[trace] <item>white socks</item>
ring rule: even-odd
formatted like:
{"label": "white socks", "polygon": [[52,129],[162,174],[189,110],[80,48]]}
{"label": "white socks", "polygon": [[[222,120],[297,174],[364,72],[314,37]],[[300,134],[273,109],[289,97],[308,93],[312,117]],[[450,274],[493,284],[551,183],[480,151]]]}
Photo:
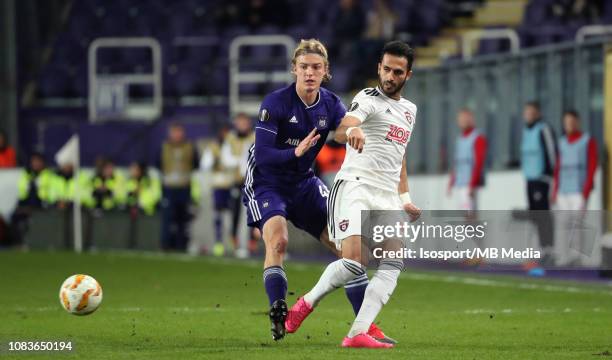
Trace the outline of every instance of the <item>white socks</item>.
{"label": "white socks", "polygon": [[362,333],[367,333],[370,326],[374,321],[384,305],[388,301],[396,286],[398,278],[403,267],[402,260],[382,260],[378,269],[372,278],[366,290],[364,300],[359,312],[347,336],[352,337]]}
{"label": "white socks", "polygon": [[346,283],[359,277],[365,274],[365,269],[359,262],[349,259],[343,258],[330,263],[327,267],[316,284],[311,291],[304,295],[304,300],[313,307],[315,307],[321,299],[334,290],[345,285]]}

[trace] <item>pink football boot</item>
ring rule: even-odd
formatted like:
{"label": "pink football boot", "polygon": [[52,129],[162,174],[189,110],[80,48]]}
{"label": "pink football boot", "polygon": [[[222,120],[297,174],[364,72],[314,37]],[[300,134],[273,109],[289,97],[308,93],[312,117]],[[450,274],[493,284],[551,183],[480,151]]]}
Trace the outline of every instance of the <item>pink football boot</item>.
{"label": "pink football boot", "polygon": [[285,323],[285,328],[288,333],[292,333],[296,332],[302,323],[305,319],[313,310],[311,306],[306,303],[302,296],[300,297],[296,303],[291,307],[288,313]]}

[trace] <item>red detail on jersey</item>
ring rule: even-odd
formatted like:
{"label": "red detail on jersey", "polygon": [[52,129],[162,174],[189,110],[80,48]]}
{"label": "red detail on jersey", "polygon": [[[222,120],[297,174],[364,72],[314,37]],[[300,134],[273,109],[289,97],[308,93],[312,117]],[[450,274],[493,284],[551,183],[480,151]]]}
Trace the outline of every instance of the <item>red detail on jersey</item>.
{"label": "red detail on jersey", "polygon": [[343,230],[343,232],[347,230],[349,224],[349,220],[348,219],[344,219],[346,220],[342,220],[339,224],[339,227],[342,232]]}
{"label": "red detail on jersey", "polygon": [[407,130],[401,127],[395,125],[391,125],[389,131],[386,136],[386,139],[392,141],[398,142],[401,144],[406,144],[408,139],[410,135],[410,131]]}
{"label": "red detail on jersey", "polygon": [[409,112],[405,112],[405,116],[407,120],[409,125],[412,126],[414,121],[413,115]]}

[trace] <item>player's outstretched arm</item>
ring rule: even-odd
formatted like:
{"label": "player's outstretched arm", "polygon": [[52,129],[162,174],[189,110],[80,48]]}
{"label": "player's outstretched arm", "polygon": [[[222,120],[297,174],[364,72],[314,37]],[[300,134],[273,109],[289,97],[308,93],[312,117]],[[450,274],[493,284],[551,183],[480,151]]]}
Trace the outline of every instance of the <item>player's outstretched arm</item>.
{"label": "player's outstretched arm", "polygon": [[339,143],[344,144],[347,142],[348,138],[346,134],[348,128],[353,127],[359,127],[361,124],[361,120],[353,116],[345,116],[342,120],[340,124],[335,131],[334,140]]}
{"label": "player's outstretched arm", "polygon": [[335,140],[340,143],[348,143],[349,145],[360,153],[362,152],[366,140],[365,135],[360,127],[362,121],[357,118],[352,116],[345,116],[342,121],[340,125],[337,129],[335,135]]}

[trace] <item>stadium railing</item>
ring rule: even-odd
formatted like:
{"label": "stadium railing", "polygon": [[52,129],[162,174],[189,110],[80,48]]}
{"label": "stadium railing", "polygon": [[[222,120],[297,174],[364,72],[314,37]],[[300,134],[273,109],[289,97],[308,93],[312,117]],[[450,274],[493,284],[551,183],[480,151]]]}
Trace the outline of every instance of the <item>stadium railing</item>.
{"label": "stadium railing", "polygon": [[[136,119],[152,121],[158,119],[162,112],[163,101],[162,96],[162,70],[161,47],[156,38],[146,37],[139,38],[100,38],[93,40],[88,49],[88,64],[89,94],[88,99],[89,119],[93,122],[108,119]],[[151,48],[152,60],[152,72],[143,74],[135,73],[109,74],[99,74],[97,67],[98,62],[97,51],[104,48]],[[130,101],[129,90],[130,85],[147,85],[152,86],[152,102],[136,103]]]}

